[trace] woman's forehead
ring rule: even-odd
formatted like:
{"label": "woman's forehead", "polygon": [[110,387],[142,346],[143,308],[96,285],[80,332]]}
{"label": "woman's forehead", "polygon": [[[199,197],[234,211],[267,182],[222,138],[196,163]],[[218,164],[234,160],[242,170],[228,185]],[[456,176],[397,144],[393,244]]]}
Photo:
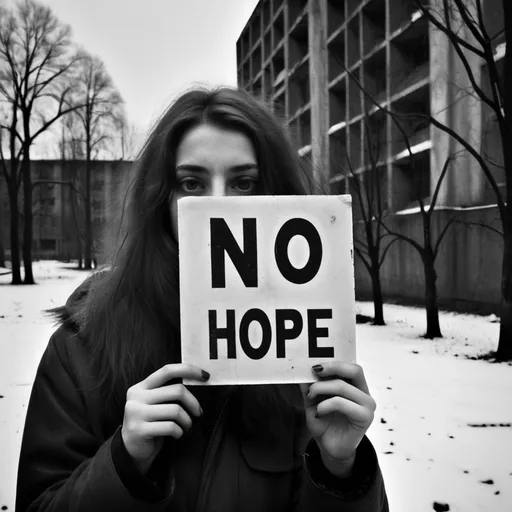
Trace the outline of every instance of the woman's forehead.
{"label": "woman's forehead", "polygon": [[234,160],[241,164],[256,162],[256,157],[253,145],[249,138],[241,132],[207,124],[201,124],[189,130],[183,137],[177,149],[176,160],[177,165],[189,163],[200,165],[202,161],[207,162],[211,160],[217,161],[230,160]]}

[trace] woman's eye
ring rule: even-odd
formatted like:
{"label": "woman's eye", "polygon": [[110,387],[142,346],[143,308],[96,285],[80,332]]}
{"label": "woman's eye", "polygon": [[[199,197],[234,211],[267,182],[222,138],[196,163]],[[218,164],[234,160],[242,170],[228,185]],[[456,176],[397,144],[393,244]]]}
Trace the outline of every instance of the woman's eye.
{"label": "woman's eye", "polygon": [[183,191],[187,193],[194,193],[202,190],[202,183],[199,181],[195,179],[187,179],[181,181],[180,186]]}
{"label": "woman's eye", "polygon": [[239,178],[235,183],[235,188],[239,190],[241,192],[247,193],[252,192],[255,190],[257,182],[254,179],[250,178]]}

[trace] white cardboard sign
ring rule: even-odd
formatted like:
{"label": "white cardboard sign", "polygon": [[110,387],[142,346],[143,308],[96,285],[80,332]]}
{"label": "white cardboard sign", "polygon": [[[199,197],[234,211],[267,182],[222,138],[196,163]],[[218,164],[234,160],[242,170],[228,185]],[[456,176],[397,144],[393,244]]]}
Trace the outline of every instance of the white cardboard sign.
{"label": "white cardboard sign", "polygon": [[[312,365],[331,360],[355,362],[355,311],[351,203],[350,195],[329,196],[190,197],[179,199],[178,207],[182,362],[196,365],[210,373],[208,385],[217,384],[301,383],[316,381],[311,370]],[[183,381],[191,385],[198,381]]]}

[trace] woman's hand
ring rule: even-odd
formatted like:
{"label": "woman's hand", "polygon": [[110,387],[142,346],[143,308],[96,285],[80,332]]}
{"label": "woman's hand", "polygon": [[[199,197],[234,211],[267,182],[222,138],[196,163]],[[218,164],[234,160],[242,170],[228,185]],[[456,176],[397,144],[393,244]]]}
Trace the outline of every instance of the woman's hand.
{"label": "woman's hand", "polygon": [[184,385],[179,383],[164,385],[172,379],[189,378],[204,382],[210,378],[208,373],[193,365],[177,364],[167,364],[140,382],[128,389],[121,434],[126,449],[134,461],[139,470],[144,474],[148,469],[162,447],[164,436],[170,436],[178,440],[192,425],[192,416],[199,417],[203,413],[198,401]]}
{"label": "woman's hand", "polygon": [[363,370],[359,365],[339,362],[329,362],[322,365],[314,365],[313,370],[320,380],[311,385],[301,384],[305,406],[307,424],[311,434],[318,445],[324,464],[330,472],[337,476],[343,477],[349,475],[355,459],[355,453],[358,446],[373,420],[376,407],[374,399],[370,396]]}

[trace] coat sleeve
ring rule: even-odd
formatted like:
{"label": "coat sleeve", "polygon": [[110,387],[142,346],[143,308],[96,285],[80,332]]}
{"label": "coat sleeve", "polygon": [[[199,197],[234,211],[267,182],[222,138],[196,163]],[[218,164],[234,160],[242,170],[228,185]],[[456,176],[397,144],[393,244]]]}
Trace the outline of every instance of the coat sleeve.
{"label": "coat sleeve", "polygon": [[150,503],[136,499],[123,484],[115,468],[112,456],[113,436],[107,440],[101,439],[93,433],[83,396],[80,392],[65,345],[54,334],[39,364],[28,407],[23,436],[18,470],[16,512],[58,512],[62,511],[85,512],[109,512],[113,510],[134,511],[162,511],[168,508],[172,495],[172,489],[168,496],[156,503]]}
{"label": "coat sleeve", "polygon": [[296,464],[294,512],[312,512],[317,510],[339,512],[389,512],[388,502],[383,479],[375,451],[369,439],[365,436],[357,449],[353,475],[346,479],[339,479],[330,474],[323,465],[318,447],[314,441],[310,439],[305,423],[301,421],[298,438],[296,444]]}

